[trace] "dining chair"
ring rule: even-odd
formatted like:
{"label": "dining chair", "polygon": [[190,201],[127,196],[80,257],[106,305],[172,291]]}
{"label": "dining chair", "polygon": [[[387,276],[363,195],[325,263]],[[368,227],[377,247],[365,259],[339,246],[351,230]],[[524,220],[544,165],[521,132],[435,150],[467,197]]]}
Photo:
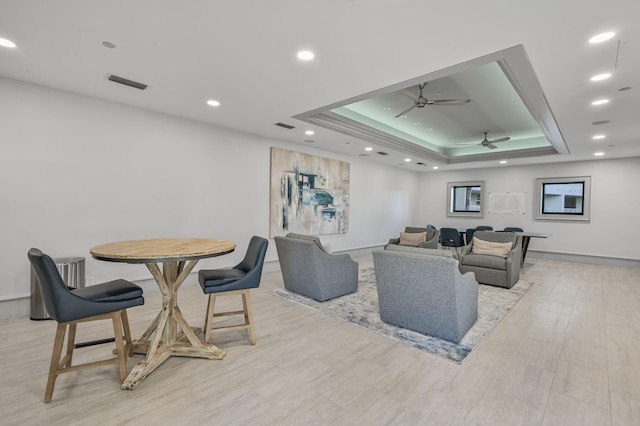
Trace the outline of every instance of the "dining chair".
{"label": "dining chair", "polygon": [[[203,331],[205,343],[209,341],[212,332],[229,331],[243,329],[249,329],[250,343],[254,346],[256,342],[250,294],[250,289],[259,287],[263,265],[268,244],[267,240],[258,236],[252,236],[245,257],[240,263],[232,268],[220,269],[200,270],[198,274],[199,282],[204,293],[209,295]],[[242,295],[243,310],[220,312],[214,312],[216,297],[225,295]],[[244,315],[244,324],[236,325],[213,327],[213,318],[240,314]]]}
{"label": "dining chair", "polygon": [[476,231],[493,231],[493,227],[491,226],[480,225],[475,228]]}
{"label": "dining chair", "polygon": [[505,227],[503,231],[504,232],[524,232],[522,228],[518,227]]}
{"label": "dining chair", "polygon": [[440,235],[441,245],[444,247],[450,247],[455,249],[456,253],[456,258],[458,258],[458,248],[464,246],[464,242],[462,236],[459,231],[455,228],[440,228]]}
{"label": "dining chair", "polygon": [[[51,318],[58,322],[53,348],[44,402],[49,402],[52,398],[55,383],[58,375],[86,368],[105,365],[111,363],[118,363],[121,382],[126,378],[126,357],[132,355],[133,348],[126,309],[144,304],[143,291],[139,286],[123,279],[119,279],[83,288],[72,289],[66,286],[52,258],[36,248],[31,248],[27,255],[36,275],[46,308]],[[72,365],[73,352],[76,347],[75,340],[78,323],[101,320],[112,319],[117,357],[79,364]],[[61,359],[65,336],[67,337],[67,348],[65,356]]]}
{"label": "dining chair", "polygon": [[467,228],[465,232],[465,235],[466,245],[468,245],[472,242],[474,233],[475,233],[476,229],[477,228]]}

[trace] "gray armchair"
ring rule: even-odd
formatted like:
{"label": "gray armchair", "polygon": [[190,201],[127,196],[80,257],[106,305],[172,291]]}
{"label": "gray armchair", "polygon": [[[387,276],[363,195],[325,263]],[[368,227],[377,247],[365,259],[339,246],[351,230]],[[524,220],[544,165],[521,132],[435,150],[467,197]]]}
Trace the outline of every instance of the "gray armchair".
{"label": "gray armchair", "polygon": [[373,255],[381,319],[385,322],[458,343],[478,318],[478,285],[472,273],[461,274],[458,268],[458,263],[449,252],[439,251],[438,255],[424,254],[417,251],[374,250]]}
{"label": "gray armchair", "polygon": [[522,248],[521,237],[509,232],[475,231],[474,237],[485,241],[501,243],[512,243],[511,248],[506,257],[486,254],[479,254],[473,253],[473,242],[463,248],[460,258],[460,264],[459,268],[461,272],[474,272],[477,280],[480,283],[507,288],[513,287],[519,279],[522,257],[521,252]]}
{"label": "gray armchair", "polygon": [[315,237],[296,234],[289,234],[285,237],[274,237],[284,282],[285,288],[290,291],[301,294],[319,301],[324,301],[358,291],[358,263],[352,260],[348,254],[328,254],[322,248],[319,238]]}
{"label": "gray armchair", "polygon": [[[420,244],[419,247],[423,248],[436,249],[438,248],[438,244],[440,232],[434,228],[406,227],[404,233],[419,233],[426,232],[426,241]],[[400,238],[393,238],[389,240],[388,245],[393,244],[398,245],[400,242]]]}

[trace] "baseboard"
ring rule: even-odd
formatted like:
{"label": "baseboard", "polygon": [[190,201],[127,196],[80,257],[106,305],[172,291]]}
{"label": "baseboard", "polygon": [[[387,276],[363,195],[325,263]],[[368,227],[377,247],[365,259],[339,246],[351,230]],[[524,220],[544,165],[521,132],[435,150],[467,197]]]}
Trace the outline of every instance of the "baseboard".
{"label": "baseboard", "polygon": [[24,296],[26,297],[21,297],[5,300],[0,301],[0,320],[4,320],[17,318],[27,316],[30,314],[30,296]]}
{"label": "baseboard", "polygon": [[627,267],[636,268],[640,268],[640,260],[636,259],[612,258],[614,257],[599,256],[579,254],[566,253],[532,250],[531,249],[527,251],[527,259],[532,258],[536,258],[547,259],[570,262],[602,265]]}

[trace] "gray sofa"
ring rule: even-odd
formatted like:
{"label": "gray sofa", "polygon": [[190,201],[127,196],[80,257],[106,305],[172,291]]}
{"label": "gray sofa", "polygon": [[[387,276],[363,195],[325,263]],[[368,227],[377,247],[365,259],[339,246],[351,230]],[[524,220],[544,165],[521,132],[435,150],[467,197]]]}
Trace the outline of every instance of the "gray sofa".
{"label": "gray sofa", "polygon": [[358,263],[352,260],[348,254],[330,254],[325,252],[318,237],[290,233],[285,237],[274,237],[284,282],[285,288],[290,291],[301,294],[319,301],[324,301],[357,291],[358,281]]}
{"label": "gray sofa", "polygon": [[[426,232],[426,241],[420,244],[421,248],[438,249],[439,230],[435,229],[418,227],[406,227],[404,231],[406,233],[419,233]],[[400,238],[393,238],[389,240],[388,245],[398,245],[400,242]]]}
{"label": "gray sofa", "polygon": [[461,272],[471,272],[475,273],[476,279],[480,283],[507,288],[513,287],[519,279],[521,264],[522,237],[510,232],[475,231],[474,237],[486,241],[503,243],[510,242],[512,246],[506,257],[483,254],[476,254],[472,252],[473,248],[473,243],[464,247],[460,256],[460,264],[459,268]]}
{"label": "gray sofa", "polygon": [[398,249],[390,247],[386,250],[374,250],[373,255],[381,319],[385,322],[458,343],[477,319],[478,309],[478,285],[472,273],[461,274],[458,268],[458,263],[447,250],[429,250],[429,254],[426,249],[404,248]]}

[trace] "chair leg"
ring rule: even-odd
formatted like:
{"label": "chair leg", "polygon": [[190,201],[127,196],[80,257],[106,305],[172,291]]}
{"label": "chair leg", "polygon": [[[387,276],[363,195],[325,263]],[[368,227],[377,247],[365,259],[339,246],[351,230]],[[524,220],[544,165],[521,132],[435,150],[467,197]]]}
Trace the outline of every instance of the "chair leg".
{"label": "chair leg", "polygon": [[213,319],[215,302],[216,298],[216,295],[210,294],[208,299],[208,303],[207,307],[204,328],[204,342],[208,342],[211,336],[211,329],[213,325],[212,323]]}
{"label": "chair leg", "polygon": [[243,304],[244,310],[245,324],[249,326],[250,340],[251,344],[255,346],[256,342],[254,327],[251,299],[249,290],[244,291],[242,294]]}
{"label": "chair leg", "polygon": [[67,338],[67,345],[66,358],[65,356],[66,361],[63,368],[70,367],[72,364],[73,353],[75,346],[75,340],[77,327],[77,323],[69,323],[69,330]]}
{"label": "chair leg", "polygon": [[128,318],[128,315],[126,309],[124,309],[121,311],[121,317],[122,325],[124,330],[125,348],[125,352],[128,357],[133,356],[133,347],[130,329]]}
{"label": "chair leg", "polygon": [[[206,312],[204,328],[204,341],[208,342],[213,332],[224,331],[228,331],[242,329],[249,329],[251,345],[255,345],[256,342],[250,293],[249,289],[246,290],[238,290],[224,293],[210,294]],[[215,313],[214,311],[216,296],[231,296],[238,295],[242,296],[243,310],[233,311],[228,311]],[[213,327],[213,318],[220,317],[241,314],[245,317],[242,325],[237,325]]]}
{"label": "chair leg", "polygon": [[116,350],[118,361],[120,378],[123,382],[127,375],[126,368],[126,355],[125,350],[123,342],[123,325],[122,320],[121,313],[120,311],[112,313],[112,317],[115,340],[116,346]]}
{"label": "chair leg", "polygon": [[59,365],[67,327],[67,324],[58,324],[57,327],[52,354],[44,401],[46,403],[51,400],[58,373]]}

